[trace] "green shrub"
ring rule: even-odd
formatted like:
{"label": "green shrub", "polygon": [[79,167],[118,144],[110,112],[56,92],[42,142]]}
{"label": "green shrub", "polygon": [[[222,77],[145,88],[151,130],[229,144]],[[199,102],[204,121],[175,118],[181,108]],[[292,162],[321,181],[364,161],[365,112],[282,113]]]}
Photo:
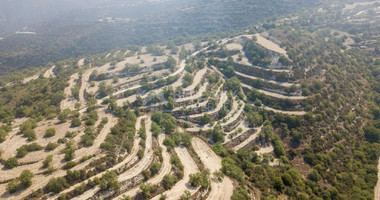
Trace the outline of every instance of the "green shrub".
{"label": "green shrub", "polygon": [[8,159],[4,162],[4,166],[9,169],[11,169],[18,166],[18,159],[13,157]]}
{"label": "green shrub", "polygon": [[55,128],[50,128],[46,130],[44,138],[45,137],[47,138],[55,136],[56,132]]}

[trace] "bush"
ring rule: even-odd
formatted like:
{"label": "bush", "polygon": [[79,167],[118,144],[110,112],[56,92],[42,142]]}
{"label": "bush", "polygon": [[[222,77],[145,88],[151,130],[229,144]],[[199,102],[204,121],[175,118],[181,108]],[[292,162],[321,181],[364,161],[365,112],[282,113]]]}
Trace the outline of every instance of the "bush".
{"label": "bush", "polygon": [[161,164],[159,163],[153,163],[150,168],[150,171],[152,175],[154,175],[158,173],[161,168]]}
{"label": "bush", "polygon": [[183,78],[182,80],[183,86],[183,88],[185,88],[189,86],[193,83],[193,75],[189,74],[191,73],[186,73]]}
{"label": "bush", "polygon": [[53,128],[50,128],[46,130],[44,138],[45,137],[47,138],[55,136],[56,132],[57,131]]}
{"label": "bush", "polygon": [[230,158],[226,157],[228,158],[223,158],[222,163],[222,169],[223,173],[241,182],[243,182],[244,181],[243,176],[244,174],[241,168],[238,167],[235,163],[235,161]]}
{"label": "bush", "polygon": [[18,166],[18,159],[13,157],[8,159],[7,159],[4,164],[5,167],[9,169],[11,169]]}
{"label": "bush", "polygon": [[6,141],[5,140],[8,135],[8,134],[5,130],[1,129],[0,130],[0,142]]}
{"label": "bush", "polygon": [[30,128],[26,129],[24,132],[23,130],[23,135],[28,138],[28,140],[32,141],[36,139],[35,131],[33,129]]}
{"label": "bush", "polygon": [[166,137],[163,142],[164,145],[168,147],[168,149],[171,149],[175,147],[176,146],[174,140],[172,138]]}
{"label": "bush", "polygon": [[26,188],[30,186],[32,182],[32,177],[33,179],[34,175],[30,170],[24,170],[19,177],[20,185],[25,188]]}
{"label": "bush", "polygon": [[49,142],[47,146],[45,148],[46,151],[51,151],[58,147],[58,145],[54,143]]}
{"label": "bush", "polygon": [[75,118],[73,118],[71,122],[71,127],[79,127],[81,124],[81,120],[77,117]]}
{"label": "bush", "polygon": [[238,186],[235,190],[231,198],[231,200],[249,200],[250,198],[247,191],[242,187],[240,186]]}
{"label": "bush", "polygon": [[61,177],[57,178],[51,178],[48,183],[45,187],[45,190],[48,192],[58,193],[62,191],[66,188],[70,186],[67,182],[65,178]]}
{"label": "bush", "polygon": [[20,185],[20,181],[17,179],[15,179],[11,181],[7,184],[6,189],[10,194],[11,192],[11,194],[15,192],[19,189]]}
{"label": "bush", "polygon": [[163,187],[167,190],[171,189],[175,184],[177,182],[177,178],[174,175],[168,174],[164,176],[163,179],[162,184],[163,182]]}
{"label": "bush", "polygon": [[190,174],[190,178],[189,182],[192,186],[196,187],[201,186],[202,189],[208,189],[210,186],[209,176],[210,172],[208,171],[202,171],[204,172],[199,172],[195,174]]}
{"label": "bush", "polygon": [[73,159],[75,155],[75,151],[74,149],[70,147],[71,148],[67,148],[64,152],[65,153],[64,158],[66,161],[69,161]]}
{"label": "bush", "polygon": [[142,158],[144,155],[144,151],[141,149],[140,148],[137,154],[138,158],[141,159],[142,159]]}
{"label": "bush", "polygon": [[65,170],[67,170],[72,168],[77,165],[76,164],[74,161],[70,161],[66,163],[62,168]]}
{"label": "bush", "polygon": [[52,162],[53,158],[53,156],[52,155],[48,155],[44,161],[43,162],[43,167],[45,168],[49,167],[51,162]]}
{"label": "bush", "polygon": [[112,189],[116,191],[117,190],[120,188],[120,184],[117,180],[117,174],[113,171],[107,171],[102,177],[100,180],[100,186],[101,190],[103,190]]}

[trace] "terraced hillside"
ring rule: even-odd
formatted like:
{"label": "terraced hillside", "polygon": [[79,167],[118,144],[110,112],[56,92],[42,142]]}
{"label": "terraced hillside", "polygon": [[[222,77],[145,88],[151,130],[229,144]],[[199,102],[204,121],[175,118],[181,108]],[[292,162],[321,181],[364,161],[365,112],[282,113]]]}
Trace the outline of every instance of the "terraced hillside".
{"label": "terraced hillside", "polygon": [[[259,197],[261,193],[268,196],[281,192],[288,177],[275,179],[274,190],[268,190],[257,182],[260,178],[265,179],[265,175],[254,177],[251,173],[260,173],[258,166],[271,167],[284,171],[286,166],[291,164],[299,169],[301,173],[293,171],[291,179],[301,179],[314,172],[301,160],[301,154],[294,149],[304,141],[316,140],[300,134],[308,120],[322,124],[309,127],[318,127],[325,133],[336,129],[322,118],[330,117],[338,122],[343,118],[355,119],[353,112],[356,108],[342,108],[342,116],[317,113],[316,107],[328,107],[331,103],[323,102],[324,88],[335,88],[330,81],[335,78],[312,70],[306,77],[302,75],[305,69],[296,63],[295,57],[271,35],[264,32],[260,34],[240,35],[215,41],[181,45],[136,47],[80,59],[59,62],[40,73],[2,88],[3,92],[20,87],[30,88],[31,94],[40,85],[44,85],[43,94],[29,97],[18,97],[29,106],[19,106],[15,111],[16,120],[5,118],[1,127],[4,132],[1,143],[0,197],[15,199],[211,199],[235,199]],[[337,70],[333,67],[327,69],[322,66],[320,72]],[[340,99],[339,103],[351,104],[351,101]],[[289,161],[285,154],[293,156],[294,160]],[[334,93],[331,98],[339,98],[339,93]],[[306,42],[313,39],[303,36]],[[238,160],[249,159],[238,164]],[[0,110],[3,117],[6,110]],[[4,105],[12,106],[11,101]]]}

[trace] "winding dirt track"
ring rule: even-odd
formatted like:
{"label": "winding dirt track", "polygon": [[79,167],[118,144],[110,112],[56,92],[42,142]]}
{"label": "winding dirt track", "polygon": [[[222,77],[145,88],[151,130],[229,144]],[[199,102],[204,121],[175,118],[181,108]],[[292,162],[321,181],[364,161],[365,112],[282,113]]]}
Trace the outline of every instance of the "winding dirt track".
{"label": "winding dirt track", "polygon": [[310,97],[302,96],[288,96],[276,93],[265,91],[266,90],[257,89],[249,85],[247,85],[243,83],[242,82],[242,87],[249,88],[247,89],[253,90],[257,90],[257,91],[266,95],[269,96],[276,98],[282,99],[297,100],[303,100],[308,98]]}
{"label": "winding dirt track", "polygon": [[378,171],[378,180],[374,190],[374,200],[380,200],[380,157],[378,161],[378,167],[377,165]]}
{"label": "winding dirt track", "polygon": [[77,62],[78,67],[82,67],[84,64],[84,58],[81,58],[78,62],[78,64]]}
{"label": "winding dirt track", "polygon": [[[242,120],[237,127],[233,130],[227,133],[226,134],[227,137],[226,138],[225,142],[222,143],[225,144],[232,141],[234,139],[245,133],[247,131],[251,129],[250,127],[249,129],[249,123],[244,120]],[[241,132],[231,137],[229,136],[234,133],[235,133],[235,131],[239,129],[240,127],[242,130]]]}
{"label": "winding dirt track", "polygon": [[252,141],[257,137],[258,137],[259,133],[261,132],[262,126],[259,127],[254,129],[257,131],[254,133],[246,139],[246,140],[234,147],[233,148],[233,149],[235,152],[244,147]]}
{"label": "winding dirt track", "polygon": [[235,70],[235,74],[239,76],[240,76],[253,80],[260,80],[271,83],[283,86],[284,87],[289,87],[293,85],[298,86],[300,86],[300,84],[296,84],[285,82],[279,82],[271,80],[269,80],[253,76],[249,75],[236,71]]}
{"label": "winding dirt track", "polygon": [[[117,169],[127,164],[133,159],[135,158],[139,149],[139,147],[140,137],[136,135],[135,137],[133,146],[130,154],[121,162],[112,167],[113,168],[107,169],[110,170],[108,171]],[[98,191],[100,190],[97,187],[93,189],[85,192],[85,193],[77,197],[77,198],[82,199],[87,199],[84,197],[89,196],[86,198],[88,198],[94,195]],[[141,120],[147,117],[145,116],[141,116],[137,118],[135,128],[136,132],[140,129],[141,125]],[[74,189],[76,187],[80,185],[81,185],[82,182],[75,185],[73,185],[60,193],[65,193],[70,191]],[[106,172],[102,172],[94,176],[87,180],[92,180],[96,177],[100,177]]]}
{"label": "winding dirt track", "polygon": [[[149,117],[147,118],[146,119],[146,128],[147,134],[145,151],[144,152],[144,156],[138,163],[128,170],[118,176],[118,181],[120,182],[128,180],[139,174],[144,170],[148,168],[150,164],[153,160],[152,139],[152,133],[150,132],[151,122],[150,117]],[[100,190],[100,186],[96,186],[96,187],[92,189],[87,191],[81,195],[72,199],[76,199],[80,200],[83,199],[87,199],[93,196]]]}
{"label": "winding dirt track", "polygon": [[206,68],[205,66],[204,68],[200,70],[194,75],[194,79],[192,84],[189,86],[183,89],[185,91],[189,91],[194,90],[195,87],[199,84],[200,84],[201,81],[203,77],[207,74],[208,70],[207,66]]}
{"label": "winding dirt track", "polygon": [[28,77],[22,80],[22,83],[25,84],[33,80],[34,80],[38,79],[40,74],[35,74],[35,75]]}
{"label": "winding dirt track", "polygon": [[[171,169],[170,157],[169,153],[168,153],[165,145],[163,145],[163,140],[165,139],[165,135],[164,134],[160,134],[158,138],[160,145],[163,151],[162,150],[163,162],[161,168],[158,174],[154,177],[148,180],[147,182],[153,184],[157,184],[162,180],[165,175],[170,173]],[[118,196],[117,199],[119,199],[124,195],[132,197],[136,195],[140,190],[139,186],[136,186],[136,187],[130,190],[125,193]]]}
{"label": "winding dirt track", "polygon": [[282,48],[278,45],[271,41],[265,38],[259,34],[255,34],[255,35],[257,39],[257,43],[265,48],[283,55],[286,55],[287,51]]}
{"label": "winding dirt track", "polygon": [[204,114],[208,114],[211,115],[217,112],[221,109],[228,99],[227,94],[228,93],[224,92],[221,95],[220,99],[219,97],[219,103],[218,103],[216,108],[212,110],[207,112],[204,112],[197,114],[187,116],[190,118],[197,118],[203,116]]}
{"label": "winding dirt track", "polygon": [[147,169],[152,162],[153,160],[153,153],[154,153],[152,149],[152,134],[150,130],[152,121],[151,120],[149,116],[145,121],[146,133],[147,135],[146,140],[146,144],[143,158],[135,165],[127,171],[119,175],[118,179],[120,182],[128,180],[139,174],[144,170]]}
{"label": "winding dirt track", "polygon": [[[187,190],[192,194],[193,194],[199,189],[194,187],[193,187],[188,183],[189,181],[189,175],[192,174],[199,172],[199,170],[195,162],[185,147],[176,147],[175,150],[184,167],[184,178],[179,181],[169,190],[164,193],[168,198],[166,199],[169,200],[175,200],[179,199],[182,194]],[[158,195],[151,199],[156,200],[160,199],[161,195]]]}
{"label": "winding dirt track", "polygon": [[45,78],[55,77],[55,75],[53,71],[55,67],[54,65],[53,67],[52,67],[45,71],[44,75],[42,76]]}
{"label": "winding dirt track", "polygon": [[62,100],[61,104],[60,105],[60,109],[63,110],[67,108],[71,110],[75,110],[75,102],[76,104],[77,100],[75,100],[71,93],[71,89],[75,86],[75,80],[79,78],[79,77],[78,73],[76,73],[71,76],[69,82],[68,80],[69,86],[64,89],[64,91],[66,98]]}
{"label": "winding dirt track", "polygon": [[88,81],[91,74],[95,69],[88,69],[90,70],[86,70],[82,75],[81,86],[79,93],[79,101],[81,105],[81,108],[84,108],[86,105],[86,101],[84,95],[85,91],[89,84]]}
{"label": "winding dirt track", "polygon": [[[218,170],[222,167],[221,162],[221,158],[215,154],[211,148],[203,141],[197,137],[193,137],[192,142],[193,147],[198,155],[205,166],[206,168],[210,169],[211,174]],[[232,181],[226,175],[221,182],[212,178],[211,183],[211,190],[207,198],[207,199],[214,200],[219,200],[230,199],[233,193],[234,187]]]}
{"label": "winding dirt track", "polygon": [[282,113],[288,115],[293,115],[302,116],[306,114],[306,112],[304,111],[287,111],[279,110],[263,105],[263,107],[265,110],[272,111],[276,113]]}

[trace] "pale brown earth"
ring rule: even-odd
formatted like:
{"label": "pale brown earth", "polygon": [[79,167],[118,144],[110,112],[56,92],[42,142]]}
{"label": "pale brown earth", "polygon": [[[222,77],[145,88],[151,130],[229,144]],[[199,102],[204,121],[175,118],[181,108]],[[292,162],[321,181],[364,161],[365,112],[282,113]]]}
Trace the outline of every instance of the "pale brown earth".
{"label": "pale brown earth", "polygon": [[[153,160],[152,139],[152,132],[151,134],[150,129],[151,121],[149,116],[145,120],[146,130],[147,132],[146,145],[143,158],[135,165],[133,166],[125,172],[119,175],[118,177],[118,181],[120,182],[128,180],[139,174],[144,170],[149,167],[149,166]],[[73,199],[87,199],[93,196],[100,190],[100,186],[96,186],[96,187],[91,189],[87,191],[81,195]],[[137,157],[133,158],[134,159]]]}
{"label": "pale brown earth", "polygon": [[152,147],[152,132],[150,131],[152,122],[149,116],[145,121],[146,132],[147,136],[146,140],[146,144],[143,158],[135,165],[127,171],[126,172],[119,175],[118,179],[120,182],[131,179],[132,178],[138,174],[140,174],[143,170],[147,169],[152,162],[153,160],[153,155],[154,153]]}
{"label": "pale brown earth", "polygon": [[378,167],[378,173],[377,177],[378,175],[378,180],[374,190],[375,195],[374,193],[374,200],[380,200],[380,157],[378,163],[377,169]]}
{"label": "pale brown earth", "polygon": [[236,43],[229,43],[231,44],[227,44],[226,47],[228,50],[240,50],[240,52],[243,48],[244,47],[240,44]]}
{"label": "pale brown earth", "polygon": [[[161,166],[161,168],[157,175],[147,181],[147,183],[154,184],[152,185],[157,184],[162,180],[165,175],[170,173],[172,166],[170,162],[170,154],[169,154],[165,145],[163,145],[163,140],[165,139],[165,135],[164,134],[160,134],[162,135],[159,135],[158,139],[160,146],[162,149],[163,162]],[[121,198],[123,195],[132,197],[136,195],[140,190],[139,186],[137,186],[123,194],[118,196],[117,199]]]}
{"label": "pale brown earth", "polygon": [[55,75],[53,71],[55,67],[54,65],[53,67],[52,67],[45,71],[45,73],[43,75],[44,79],[45,78],[55,77]]}
{"label": "pale brown earth", "polygon": [[343,12],[347,12],[345,11],[351,10],[357,7],[358,6],[363,6],[373,4],[379,2],[380,2],[380,1],[368,1],[366,2],[357,2],[350,4],[345,4],[345,7],[343,8]]}
{"label": "pale brown earth", "polygon": [[255,34],[255,35],[257,39],[257,43],[265,48],[267,48],[267,49],[278,53],[284,55],[286,55],[286,50],[285,50],[278,45],[271,41],[265,38],[261,35],[259,34]]}
{"label": "pale brown earth", "polygon": [[[130,154],[122,161],[111,168],[108,170],[114,170],[118,169],[123,166],[128,164],[129,163],[134,159],[135,159],[139,148],[140,137],[139,136],[135,136],[134,143]],[[140,128],[142,119],[144,119],[148,116],[142,116],[137,118],[135,127],[136,133]],[[82,195],[81,195],[77,198],[84,199],[85,195],[92,196],[98,191],[98,188],[94,189],[96,190],[91,190],[87,192],[86,192]],[[63,191],[62,193],[64,193],[68,192],[72,190],[76,187],[80,185],[82,183],[78,183],[78,184],[72,186]],[[96,177],[100,177],[106,172],[102,172],[90,178],[91,180],[95,178]]]}
{"label": "pale brown earth", "polygon": [[262,147],[257,151],[255,151],[258,155],[262,155],[264,154],[273,152],[274,149],[272,145],[268,145],[270,146]]}
{"label": "pale brown earth", "polygon": [[[222,166],[221,163],[221,158],[215,154],[213,150],[202,140],[196,137],[193,137],[192,141],[192,145],[194,149],[200,158],[202,162],[205,166],[205,168],[210,169],[211,176],[216,171],[220,170]],[[234,186],[230,178],[226,176],[222,179],[222,181],[217,180],[214,178],[211,179],[211,190],[209,194],[208,195],[207,199],[214,200],[219,200],[230,199],[232,195],[234,190]]]}
{"label": "pale brown earth", "polygon": [[302,111],[287,111],[279,110],[263,105],[263,107],[265,110],[272,111],[276,113],[282,113],[288,115],[294,115],[301,116],[306,114],[308,112]]}
{"label": "pale brown earth", "polygon": [[40,74],[35,74],[35,75],[28,77],[24,78],[22,81],[23,84],[25,84],[33,80],[35,80],[39,78]]}
{"label": "pale brown earth", "polygon": [[249,85],[247,85],[243,83],[241,85],[246,88],[253,90],[257,90],[257,91],[266,95],[269,96],[281,99],[298,100],[303,100],[308,98],[310,97],[304,96],[288,96],[272,92],[266,91],[265,90],[257,89]]}
{"label": "pale brown earth", "polygon": [[202,85],[197,93],[193,95],[181,98],[176,99],[176,102],[179,103],[185,102],[192,99],[194,100],[195,99],[201,98],[203,94],[203,91],[204,93],[207,89],[208,83],[207,81],[206,83]]}
{"label": "pale brown earth", "polygon": [[[225,144],[240,136],[241,135],[246,131],[252,129],[250,128],[249,127],[249,123],[244,120],[242,120],[237,127],[233,130],[227,133],[226,134],[226,138],[224,143],[222,144]],[[239,133],[233,136],[234,137],[228,137],[231,135],[234,133],[235,133],[235,131],[239,129],[240,127],[242,131]]]}
{"label": "pale brown earth", "polygon": [[230,112],[229,112],[225,118],[228,119],[227,121],[222,123],[223,127],[225,125],[227,125],[231,123],[240,117],[241,113],[242,114],[244,110],[244,104],[241,105],[239,109],[239,103],[241,103],[236,100],[234,100],[233,103],[233,107]]}
{"label": "pale brown earth", "polygon": [[86,101],[84,95],[86,88],[88,88],[89,84],[89,82],[88,81],[90,76],[94,69],[91,69],[87,70],[82,74],[81,85],[79,93],[79,101],[81,105],[80,109],[81,108],[85,108],[86,104]]}
{"label": "pale brown earth", "polygon": [[78,67],[82,67],[84,64],[84,60],[86,59],[82,58],[78,61],[78,64],[77,62]]}
{"label": "pale brown earth", "polygon": [[78,102],[74,97],[71,92],[71,89],[75,86],[77,78],[78,80],[79,78],[79,77],[78,73],[74,73],[70,78],[68,82],[69,84],[69,86],[64,89],[65,97],[66,95],[65,99],[63,99],[60,106],[61,108],[61,110],[63,110],[67,108],[71,110],[75,110],[75,104]]}
{"label": "pale brown earth", "polygon": [[299,84],[284,82],[279,82],[271,80],[264,79],[257,77],[248,75],[235,71],[235,75],[236,74],[240,76],[248,78],[254,80],[260,80],[271,83],[283,86],[284,87],[289,87],[294,85],[298,87],[301,85]]}
{"label": "pale brown earth", "polygon": [[[185,147],[177,147],[176,146],[175,151],[182,163],[184,167],[184,174],[183,179],[182,179],[175,184],[171,189],[163,193],[167,196],[167,200],[177,200],[186,190],[190,191],[191,194],[193,194],[199,189],[195,187],[193,187],[188,183],[189,181],[189,175],[192,174],[199,172],[199,169],[195,162]],[[158,195],[151,199],[156,200],[160,199],[160,195]]]}
{"label": "pale brown earth", "polygon": [[255,132],[251,135],[245,140],[241,143],[234,147],[233,148],[233,149],[235,152],[240,149],[244,147],[249,144],[249,143],[257,138],[261,131],[262,127],[263,126],[259,126],[261,127],[255,128]]}
{"label": "pale brown earth", "polygon": [[197,114],[191,115],[189,115],[189,118],[195,118],[203,116],[205,114],[210,114],[210,115],[215,113],[219,111],[223,106],[224,104],[228,99],[226,92],[223,92],[220,97],[219,100],[219,101],[216,108],[210,111]]}
{"label": "pale brown earth", "polygon": [[185,88],[182,89],[185,91],[189,91],[194,90],[195,87],[199,84],[200,84],[201,81],[204,76],[207,75],[208,69],[209,68],[205,67],[204,68],[198,71],[194,76],[193,83],[189,86]]}

